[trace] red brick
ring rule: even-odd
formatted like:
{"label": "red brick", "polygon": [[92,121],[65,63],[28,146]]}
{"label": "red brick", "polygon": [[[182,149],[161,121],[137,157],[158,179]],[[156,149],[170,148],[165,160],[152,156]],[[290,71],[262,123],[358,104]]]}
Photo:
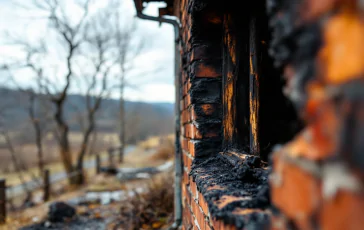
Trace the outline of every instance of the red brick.
{"label": "red brick", "polygon": [[195,157],[195,149],[194,142],[190,140],[188,142],[188,150],[191,155],[191,156]]}
{"label": "red brick", "polygon": [[205,229],[208,230],[212,230],[212,228],[210,226],[208,221],[205,221]]}
{"label": "red brick", "polygon": [[187,124],[184,126],[185,132],[185,136],[192,139],[199,139],[213,137],[217,137],[219,134],[215,131],[217,130],[213,130],[210,132],[205,132],[203,135],[194,124]]}
{"label": "red brick", "polygon": [[222,75],[221,70],[221,66],[217,66],[217,64],[212,64],[204,62],[195,62],[194,64],[193,62],[191,69],[191,73],[194,74],[195,77],[203,77],[212,78],[219,77]]}
{"label": "red brick", "polygon": [[186,190],[186,200],[189,206],[190,205],[191,207],[192,198],[192,194],[190,188],[190,186],[184,186]]}
{"label": "red brick", "polygon": [[190,62],[192,62],[198,60],[208,60],[214,58],[221,58],[221,49],[220,45],[212,45],[206,46],[208,45],[201,45],[203,46],[198,46],[193,48],[191,51]]}
{"label": "red brick", "polygon": [[181,114],[181,124],[185,124],[190,122],[191,121],[191,117],[190,113],[188,109],[186,109],[182,111]]}
{"label": "red brick", "polygon": [[199,204],[205,214],[206,215],[208,215],[209,214],[208,205],[203,196],[201,196],[203,195],[199,196]]}
{"label": "red brick", "polygon": [[205,217],[198,204],[196,204],[196,207],[194,211],[194,215],[196,216],[196,219],[201,230],[205,229]]}
{"label": "red brick", "polygon": [[217,230],[218,230],[222,229],[223,225],[223,222],[220,220],[218,220],[214,218],[215,219],[212,219],[213,228]]}
{"label": "red brick", "polygon": [[185,167],[187,167],[189,173],[191,171],[192,161],[192,159],[188,156],[186,152],[184,152],[183,155],[183,163]]}
{"label": "red brick", "polygon": [[198,218],[197,214],[199,213],[199,209],[198,205],[194,199],[192,199],[191,202],[192,212],[195,216],[197,221],[198,221],[197,217]]}
{"label": "red brick", "polygon": [[184,109],[187,109],[191,104],[191,99],[190,94],[186,94],[188,95],[184,98]]}
{"label": "red brick", "polygon": [[198,193],[197,186],[195,182],[191,181],[190,184],[190,188],[192,193],[192,197],[195,199],[197,199],[198,195]]}
{"label": "red brick", "polygon": [[182,92],[183,96],[186,96],[188,93],[187,84],[183,84],[182,87]]}
{"label": "red brick", "polygon": [[183,210],[183,225],[188,229],[190,229],[192,226],[193,218],[189,207],[187,205]]}
{"label": "red brick", "polygon": [[320,213],[320,225],[322,230],[339,230],[346,229],[355,230],[359,230],[363,229],[364,225],[364,194],[357,194],[346,191],[340,191],[332,198],[324,201],[323,206]]}
{"label": "red brick", "polygon": [[188,174],[184,169],[183,171],[183,184],[185,185],[189,185],[190,181],[190,179]]}
{"label": "red brick", "polygon": [[184,85],[188,79],[188,75],[186,71],[183,71],[182,74],[182,84]]}
{"label": "red brick", "polygon": [[312,122],[294,138],[294,140],[285,145],[283,151],[294,157],[303,157],[312,160],[322,160],[331,156],[336,150],[338,148],[337,143],[340,126],[337,114],[338,114],[333,103],[326,101],[318,101],[314,99],[309,99],[306,108],[306,112],[309,116]]}
{"label": "red brick", "polygon": [[271,188],[272,200],[276,207],[280,208],[283,212],[286,215],[294,220],[296,224],[304,229],[310,228],[310,223],[309,219],[314,213],[321,201],[320,199],[321,189],[319,181],[312,175],[300,167],[287,160],[287,156],[285,156],[281,153],[276,153],[273,157],[273,173],[270,180]]}
{"label": "red brick", "polygon": [[183,111],[185,108],[185,101],[183,97],[180,101],[180,111]]}
{"label": "red brick", "polygon": [[207,117],[218,117],[219,110],[218,112],[217,109],[217,105],[213,104],[202,104],[198,105],[193,105],[190,110],[191,116],[190,114],[191,120],[195,121],[199,119],[203,119]]}
{"label": "red brick", "polygon": [[[189,139],[185,138],[182,138],[181,142],[181,146],[183,150],[188,151],[189,149],[189,145],[188,147],[189,143]],[[181,127],[182,129],[184,128],[182,127]]]}
{"label": "red brick", "polygon": [[192,157],[201,157],[210,156],[216,154],[221,148],[221,142],[219,145],[219,142],[212,140],[189,140],[188,143],[188,150]]}

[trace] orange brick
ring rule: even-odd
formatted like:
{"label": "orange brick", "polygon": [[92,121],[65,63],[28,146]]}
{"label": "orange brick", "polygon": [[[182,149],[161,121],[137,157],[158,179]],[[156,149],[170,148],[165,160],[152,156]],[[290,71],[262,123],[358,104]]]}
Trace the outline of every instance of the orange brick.
{"label": "orange brick", "polygon": [[215,64],[212,64],[204,62],[196,62],[192,64],[191,70],[192,74],[194,74],[195,77],[205,77],[212,78],[219,77],[222,75],[221,70],[221,66],[214,63]]}
{"label": "orange brick", "polygon": [[188,174],[191,170],[192,162],[192,160],[184,151],[183,156],[183,163],[186,168],[187,166],[188,172]]}
{"label": "orange brick", "polygon": [[236,230],[236,227],[235,226],[223,224],[221,228],[221,230]]}
{"label": "orange brick", "polygon": [[188,147],[189,143],[189,139],[185,138],[182,138],[181,142],[181,146],[183,150],[188,151],[189,149],[189,145]]}
{"label": "orange brick", "polygon": [[218,230],[222,229],[223,225],[224,225],[222,221],[220,220],[218,220],[214,218],[212,221],[213,227],[214,229]]}
{"label": "orange brick", "polygon": [[193,218],[189,207],[187,205],[183,210],[183,226],[187,227],[186,228],[186,229],[190,229],[192,226]]}
{"label": "orange brick", "polygon": [[189,206],[190,205],[191,206],[192,199],[192,195],[190,190],[190,186],[182,186],[185,187],[186,191],[186,200]]}
{"label": "orange brick", "polygon": [[182,74],[182,84],[184,85],[188,79],[188,75],[186,71],[183,71]]}
{"label": "orange brick", "polygon": [[208,215],[209,214],[208,205],[203,196],[199,196],[199,204],[205,214],[206,215]]}
{"label": "orange brick", "polygon": [[203,135],[194,124],[186,124],[185,126],[184,124],[185,136],[192,139],[200,139],[204,138],[217,137],[219,134],[214,131],[204,133]]}
{"label": "orange brick", "polygon": [[194,157],[195,157],[195,146],[193,142],[194,141],[189,140],[188,143],[188,150],[190,154]]}
{"label": "orange brick", "polygon": [[190,113],[191,120],[193,120],[195,121],[199,119],[203,119],[205,117],[218,117],[218,113],[217,106],[216,104],[201,104],[197,105],[193,105],[191,108]]}
{"label": "orange brick", "polygon": [[340,230],[344,229],[357,230],[362,230],[364,227],[364,194],[356,194],[346,191],[339,191],[336,196],[331,199],[324,201],[323,207],[320,213],[320,223],[321,229],[326,230]]}
{"label": "orange brick", "polygon": [[183,171],[183,184],[185,185],[189,185],[189,181],[190,182],[188,173],[184,170]]}
{"label": "orange brick", "polygon": [[184,100],[184,109],[187,109],[191,104],[191,99],[190,94],[187,94]]}
{"label": "orange brick", "polygon": [[185,100],[183,97],[180,101],[180,111],[183,111],[185,108]]}
{"label": "orange brick", "polygon": [[198,193],[197,186],[195,182],[191,181],[190,184],[190,186],[193,198],[197,198],[198,197]]}
{"label": "orange brick", "polygon": [[[339,130],[340,128],[337,110],[333,102],[327,101],[318,101],[315,99],[308,99],[306,110],[306,114],[312,118],[312,122],[303,130],[290,142],[284,146],[284,152],[286,152],[293,157],[303,157],[312,160],[323,160],[332,155],[336,150],[338,148],[337,143]],[[307,88],[315,95],[314,91],[320,91],[319,86],[315,86],[312,84]]]}
{"label": "orange brick", "polygon": [[275,153],[273,157],[273,173],[270,180],[271,188],[272,200],[276,207],[280,208],[286,216],[295,220],[296,224],[304,229],[311,228],[306,224],[310,224],[309,218],[313,215],[321,200],[320,199],[321,189],[319,181],[315,177],[298,166],[292,163],[285,158],[282,153]]}
{"label": "orange brick", "polygon": [[190,60],[190,62],[202,60],[207,60],[215,58],[221,58],[221,49],[220,45],[211,45],[207,46],[203,45],[202,46],[198,46],[194,47],[191,51]]}
{"label": "orange brick", "polygon": [[205,217],[200,208],[198,204],[196,204],[196,209],[194,213],[194,214],[196,217],[197,222],[201,230],[205,229]]}
{"label": "orange brick", "polygon": [[205,229],[208,230],[212,230],[212,228],[210,226],[208,221],[205,221]]}
{"label": "orange brick", "polygon": [[188,109],[186,109],[182,111],[181,114],[181,124],[185,124],[190,122],[191,121],[191,117],[190,113]]}

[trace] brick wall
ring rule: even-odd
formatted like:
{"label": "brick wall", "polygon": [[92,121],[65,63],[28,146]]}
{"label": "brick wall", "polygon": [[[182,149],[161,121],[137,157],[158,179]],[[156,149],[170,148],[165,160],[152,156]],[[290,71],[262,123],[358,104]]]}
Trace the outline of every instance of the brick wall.
{"label": "brick wall", "polygon": [[273,172],[271,176],[271,194],[276,210],[273,224],[274,229],[286,229],[290,227],[294,229],[364,229],[364,192],[363,188],[364,152],[364,123],[363,119],[364,103],[364,48],[363,44],[364,38],[364,10],[362,1],[337,1],[333,0],[323,1],[278,1],[269,1],[271,21],[274,35],[271,47],[276,61],[285,68],[285,76],[287,80],[286,92],[295,104],[298,111],[306,123],[306,127],[290,142],[275,152],[273,156]]}
{"label": "brick wall", "polygon": [[[183,158],[183,180],[182,184],[183,212],[183,229],[364,229],[364,192],[363,188],[364,170],[364,135],[364,102],[364,45],[363,3],[358,0],[297,1],[287,0],[268,0],[268,9],[273,37],[270,48],[276,63],[284,69],[284,75],[287,81],[284,92],[294,103],[296,109],[306,125],[291,141],[278,148],[271,155],[271,166],[248,155],[239,156],[236,163],[228,162],[221,157],[223,137],[222,66],[221,40],[223,36],[222,27],[221,2],[202,0],[180,0],[175,3],[175,14],[181,19],[181,66],[182,72],[180,93],[181,127],[181,142]],[[270,188],[262,185],[255,187],[250,178],[244,177],[246,169],[252,171],[254,176],[267,174],[272,166],[272,171],[269,178]],[[258,177],[254,180],[264,180],[264,176]]]}
{"label": "brick wall", "polygon": [[[180,9],[175,13],[179,16],[182,25],[181,32],[181,61],[182,72],[180,93],[182,97],[180,102],[181,118],[181,141],[184,171],[182,184],[183,210],[183,229],[233,229],[248,226],[248,222],[253,222],[258,226],[257,222],[266,223],[268,212],[253,205],[249,208],[244,206],[245,201],[255,200],[249,196],[257,192],[257,188],[251,189],[243,188],[250,183],[243,183],[236,173],[230,172],[240,167],[233,166],[220,157],[223,139],[222,135],[223,131],[222,122],[223,111],[222,102],[222,68],[223,64],[222,55],[222,17],[221,4],[217,1],[182,1],[174,7]],[[234,204],[243,200],[242,205]],[[248,194],[241,194],[245,190]]]}
{"label": "brick wall", "polygon": [[[221,147],[221,120],[222,116],[221,99],[221,69],[222,63],[221,59],[220,38],[222,36],[216,33],[216,27],[219,26],[219,17],[215,22],[212,14],[207,20],[206,16],[206,11],[196,11],[193,1],[181,0],[179,7],[179,12],[182,25],[181,31],[182,43],[182,64],[182,75],[180,92],[182,96],[180,103],[181,115],[181,145],[182,149],[184,170],[182,187],[183,205],[183,229],[212,229],[214,224],[209,216],[209,212],[207,203],[197,188],[196,183],[190,174],[192,163],[195,159],[205,159],[218,153]],[[198,29],[202,27],[206,28],[203,31]]]}

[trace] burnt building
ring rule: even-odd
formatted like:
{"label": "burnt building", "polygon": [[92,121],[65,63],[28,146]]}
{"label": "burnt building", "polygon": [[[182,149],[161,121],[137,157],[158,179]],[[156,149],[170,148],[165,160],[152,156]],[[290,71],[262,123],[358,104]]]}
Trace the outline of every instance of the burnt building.
{"label": "burnt building", "polygon": [[364,196],[363,192],[364,164],[364,4],[362,0],[258,0],[254,1],[214,0],[163,0],[167,5],[159,10],[159,17],[153,17],[143,14],[144,5],[155,0],[134,0],[139,18],[172,24],[175,30],[176,48],[176,163],[176,225],[185,229],[364,229]]}

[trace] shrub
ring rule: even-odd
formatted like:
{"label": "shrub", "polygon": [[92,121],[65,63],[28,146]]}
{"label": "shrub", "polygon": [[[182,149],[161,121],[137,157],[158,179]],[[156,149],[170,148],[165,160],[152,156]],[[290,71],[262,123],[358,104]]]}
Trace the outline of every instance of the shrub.
{"label": "shrub", "polygon": [[120,217],[114,229],[114,230],[129,229],[162,229],[173,223],[173,199],[174,201],[173,179],[170,172],[165,174],[161,175],[157,178],[154,178],[152,182],[149,182],[147,188],[142,193],[134,192],[134,195],[123,204],[120,210]]}

